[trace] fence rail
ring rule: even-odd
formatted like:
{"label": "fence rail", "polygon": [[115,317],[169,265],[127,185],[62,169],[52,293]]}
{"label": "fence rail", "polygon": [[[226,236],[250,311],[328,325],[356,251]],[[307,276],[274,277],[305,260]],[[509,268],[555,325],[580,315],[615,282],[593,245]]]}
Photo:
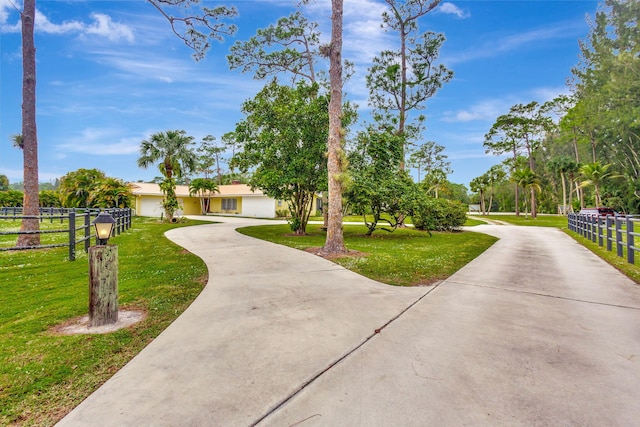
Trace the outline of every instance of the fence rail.
{"label": "fence rail", "polygon": [[640,222],[640,217],[636,216],[601,216],[569,213],[568,218],[568,229],[577,233],[597,244],[600,246],[606,246],[607,251],[612,251],[615,245],[617,256],[624,257],[626,252],[627,263],[635,264],[635,252],[640,252],[640,248],[635,247],[635,237],[640,236],[640,232],[635,231],[635,224]]}
{"label": "fence rail", "polygon": [[131,228],[132,212],[130,208],[89,209],[47,208],[40,208],[39,215],[23,215],[22,207],[0,207],[0,220],[20,221],[24,219],[37,219],[41,222],[45,222],[65,224],[68,226],[54,229],[46,229],[31,231],[22,231],[18,230],[0,231],[0,237],[4,236],[32,234],[66,234],[68,238],[66,242],[28,246],[20,246],[0,247],[0,251],[10,251],[65,247],[69,247],[69,260],[74,261],[76,257],[76,245],[84,243],[84,251],[88,252],[91,239],[96,237],[92,230],[91,221],[101,212],[107,212],[113,216],[116,222],[112,232],[112,238]]}

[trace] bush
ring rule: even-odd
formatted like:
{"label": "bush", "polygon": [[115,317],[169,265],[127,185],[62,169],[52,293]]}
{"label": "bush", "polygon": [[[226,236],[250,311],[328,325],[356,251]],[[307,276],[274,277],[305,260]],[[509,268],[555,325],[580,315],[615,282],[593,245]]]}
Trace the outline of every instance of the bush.
{"label": "bush", "polygon": [[301,228],[302,224],[301,219],[295,216],[292,216],[288,221],[290,228],[293,232],[298,233]]}
{"label": "bush", "polygon": [[414,199],[411,215],[415,228],[420,230],[435,231],[452,231],[459,230],[462,225],[466,222],[466,215],[467,207],[459,202],[445,199],[425,197],[418,197]]}
{"label": "bush", "polygon": [[21,207],[23,204],[23,192],[15,190],[8,190],[6,191],[0,191],[0,207]]}
{"label": "bush", "polygon": [[57,207],[57,208],[61,207],[61,203],[60,196],[58,192],[54,190],[43,190],[39,192],[39,203],[40,207]]}

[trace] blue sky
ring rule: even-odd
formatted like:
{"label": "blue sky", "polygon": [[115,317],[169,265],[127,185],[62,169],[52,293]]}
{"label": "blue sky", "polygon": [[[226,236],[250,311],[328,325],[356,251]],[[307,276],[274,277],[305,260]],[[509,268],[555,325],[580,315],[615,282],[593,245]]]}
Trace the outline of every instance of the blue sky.
{"label": "blue sky", "polygon": [[[173,34],[166,20],[145,0],[38,0],[36,26],[37,70],[37,108],[40,181],[49,181],[79,168],[97,168],[126,181],[149,180],[158,175],[157,168],[141,169],[137,166],[140,142],[156,132],[181,128],[198,141],[210,133],[218,138],[233,129],[242,116],[239,109],[243,101],[252,97],[265,85],[248,74],[228,70],[226,55],[234,40],[247,40],[257,30],[294,11],[294,0],[240,0],[203,3],[209,6],[223,4],[236,6],[241,15],[233,21],[240,28],[236,36],[221,43],[214,43],[205,60],[195,63],[188,48]],[[579,59],[578,41],[586,37],[589,30],[586,16],[595,14],[598,2],[581,0],[567,1],[492,1],[472,0],[444,2],[420,21],[420,29],[444,33],[447,39],[440,53],[440,62],[455,72],[454,78],[426,103],[427,129],[422,138],[445,146],[454,171],[449,180],[467,185],[472,180],[503,159],[484,154],[483,137],[499,115],[507,113],[512,105],[536,100],[543,102],[568,91],[566,81]],[[8,175],[10,182],[22,181],[22,154],[11,145],[11,135],[21,132],[21,65],[19,15],[12,4],[21,5],[21,0],[0,0],[0,174]],[[380,16],[386,4],[381,0],[344,0],[344,57],[355,62],[357,72],[344,88],[348,98],[358,104],[362,122],[369,113],[365,76],[372,57],[383,49],[396,47],[396,37],[380,30]],[[330,38],[330,0],[318,0],[302,9],[307,18],[318,22],[325,39]]]}

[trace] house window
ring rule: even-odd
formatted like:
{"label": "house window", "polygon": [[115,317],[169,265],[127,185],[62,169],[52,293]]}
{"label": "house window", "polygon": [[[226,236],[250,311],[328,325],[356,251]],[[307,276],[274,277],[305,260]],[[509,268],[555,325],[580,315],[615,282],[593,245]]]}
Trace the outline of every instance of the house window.
{"label": "house window", "polygon": [[225,211],[236,211],[237,209],[237,199],[233,198],[222,198],[222,210]]}

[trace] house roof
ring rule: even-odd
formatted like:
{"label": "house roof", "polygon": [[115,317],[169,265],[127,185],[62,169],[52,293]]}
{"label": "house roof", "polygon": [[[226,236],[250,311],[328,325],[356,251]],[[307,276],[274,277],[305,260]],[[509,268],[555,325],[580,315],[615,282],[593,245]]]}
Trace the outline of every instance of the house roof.
{"label": "house roof", "polygon": [[[249,185],[243,184],[234,184],[230,185],[219,185],[219,193],[215,193],[213,197],[253,196],[262,196],[263,192],[258,189],[252,191]],[[134,183],[129,183],[132,192],[134,196],[148,195],[157,196],[162,196],[163,194],[158,184],[152,183],[144,183],[136,182]],[[181,197],[190,197],[189,188],[187,185],[176,185],[176,196]]]}

